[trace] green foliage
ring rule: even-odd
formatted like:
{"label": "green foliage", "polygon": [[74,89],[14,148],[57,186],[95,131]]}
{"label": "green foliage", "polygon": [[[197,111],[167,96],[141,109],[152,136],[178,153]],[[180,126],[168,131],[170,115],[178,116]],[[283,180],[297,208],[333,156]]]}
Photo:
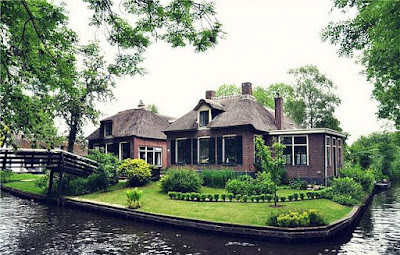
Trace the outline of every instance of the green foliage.
{"label": "green foliage", "polygon": [[282,213],[278,213],[272,214],[270,216],[267,220],[267,225],[281,227],[292,227],[290,228],[299,227],[305,227],[322,226],[327,224],[320,213],[314,209],[302,211],[294,211]]}
{"label": "green foliage", "polygon": [[293,201],[294,197],[293,195],[288,195],[288,199],[290,202]]}
{"label": "green foliage", "polygon": [[294,193],[293,195],[293,199],[296,201],[298,201],[299,197],[299,194],[298,193]]}
{"label": "green foliage", "polygon": [[256,177],[255,179],[248,175],[244,175],[240,176],[236,179],[232,179],[227,182],[225,188],[229,192],[235,194],[247,195],[271,193],[274,191],[275,187],[274,183],[271,180],[270,173],[257,173]]}
{"label": "green foliage", "polygon": [[390,132],[385,132],[381,133],[373,133],[367,136],[362,136],[349,147],[348,161],[353,165],[360,165],[363,170],[367,170],[370,169],[374,175],[377,181],[390,178],[393,179],[400,178],[400,171],[395,162],[400,159],[400,142],[398,139],[398,132],[388,133]]}
{"label": "green foliage", "polygon": [[332,188],[333,197],[332,200],[338,203],[345,205],[350,205],[361,204],[361,203],[365,197],[365,194],[362,186],[351,178],[347,177],[342,177],[344,178],[338,178],[334,179],[331,186]]}
{"label": "green foliage", "polygon": [[305,196],[305,194],[304,193],[300,193],[299,195],[301,200],[304,200]]}
{"label": "green foliage", "polygon": [[158,108],[155,104],[149,104],[148,106],[147,104],[147,109],[153,113],[157,114],[159,113],[159,109]]}
{"label": "green foliage", "polygon": [[269,203],[273,198],[274,197],[270,194],[266,194],[266,199]]}
{"label": "green foliage", "polygon": [[227,195],[230,202],[232,202],[233,198],[234,198],[234,194],[232,193],[228,193],[228,195]]}
{"label": "green foliage", "polygon": [[310,128],[329,128],[341,131],[338,120],[334,116],[335,107],[339,105],[341,101],[335,94],[336,87],[331,80],[324,75],[320,73],[317,67],[313,65],[308,65],[293,69],[292,68],[289,72],[295,80],[294,86],[294,93],[293,106],[289,109],[295,109],[295,111],[290,115],[296,122],[305,127]]}
{"label": "green foliage", "polygon": [[229,96],[236,95],[241,93],[241,89],[237,86],[234,84],[224,84],[219,87],[218,88],[216,92],[216,96],[218,97],[225,96]]}
{"label": "green foliage", "polygon": [[367,192],[371,192],[374,186],[374,183],[375,179],[373,173],[370,171],[366,171],[362,170],[360,166],[346,166],[345,168],[341,169],[340,174],[343,177],[347,177],[351,178],[362,186],[364,191]]}
{"label": "green foliage", "polygon": [[119,171],[120,175],[124,175],[127,176],[128,180],[128,185],[131,186],[141,186],[145,184],[150,180],[151,176],[151,167],[148,163],[141,159],[124,159],[118,167],[118,173]]}
{"label": "green foliage", "polygon": [[213,198],[214,200],[214,201],[218,202],[219,198],[219,194],[214,194]]}
{"label": "green foliage", "polygon": [[176,169],[171,169],[167,171],[166,175],[162,177],[160,181],[161,185],[162,192],[174,191],[181,192],[199,192],[202,184],[202,180],[198,173],[194,171],[189,169],[178,168]]}
{"label": "green foliage", "polygon": [[14,173],[10,170],[0,170],[0,183],[3,183],[12,182],[30,179],[37,179],[38,177],[38,175],[27,173]]}
{"label": "green foliage", "polygon": [[177,192],[168,192],[168,197],[169,195],[170,199],[175,199],[177,194]]}
{"label": "green foliage", "polygon": [[306,180],[303,180],[299,177],[298,177],[294,179],[291,179],[289,185],[291,189],[307,190],[306,189],[308,184]]}
{"label": "green foliage", "polygon": [[5,183],[11,181],[11,177],[14,175],[11,170],[0,170],[0,183]]}
{"label": "green foliage", "polygon": [[243,195],[242,200],[242,202],[247,202],[248,200],[248,195]]}
{"label": "green foliage", "polygon": [[214,201],[213,200],[213,195],[211,194],[207,194],[207,197],[210,202]]}
{"label": "green foliage", "polygon": [[129,208],[136,209],[140,208],[141,206],[141,205],[140,201],[139,201],[143,194],[143,191],[142,191],[137,188],[133,188],[135,189],[127,190],[126,193],[127,199]]}
{"label": "green foliage", "polygon": [[286,198],[287,197],[284,196],[280,197],[280,201],[283,202],[287,201],[286,200]]}
{"label": "green foliage", "polygon": [[110,185],[112,185],[118,182],[119,176],[117,170],[120,163],[117,157],[114,155],[110,153],[109,154],[103,153],[97,150],[89,150],[89,155],[86,157],[95,161],[99,164],[99,166],[98,170],[105,173],[106,174],[108,179],[109,179]]}
{"label": "green foliage", "polygon": [[217,188],[224,188],[226,184],[226,182],[235,177],[237,175],[231,170],[225,169],[222,169],[218,170],[203,170],[200,174],[203,180],[203,185],[205,186]]}
{"label": "green foliage", "polygon": [[221,198],[225,203],[227,196],[227,194],[223,193],[222,195],[221,193]]}
{"label": "green foliage", "polygon": [[256,195],[251,195],[250,198],[251,202],[255,202],[256,200]]}
{"label": "green foliage", "polygon": [[[352,12],[351,18],[342,21],[332,22],[322,31],[322,39],[327,40],[332,44],[339,46],[338,55],[352,58],[355,54],[365,68],[366,79],[374,83],[373,97],[379,102],[378,117],[393,121],[398,129],[400,126],[400,81],[399,77],[400,63],[400,58],[398,46],[400,39],[400,27],[398,26],[400,19],[400,1],[373,1],[351,0],[333,0],[333,8],[345,12]],[[352,15],[356,10],[356,16]]]}
{"label": "green foliage", "polygon": [[241,201],[242,197],[242,195],[241,194],[237,194],[236,193],[235,198],[239,203]]}

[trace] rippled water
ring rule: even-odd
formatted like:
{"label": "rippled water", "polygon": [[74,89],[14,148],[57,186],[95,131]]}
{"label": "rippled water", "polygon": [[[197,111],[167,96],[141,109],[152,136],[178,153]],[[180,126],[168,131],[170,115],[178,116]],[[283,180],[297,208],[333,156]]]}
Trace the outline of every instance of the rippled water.
{"label": "rippled water", "polygon": [[353,233],[345,233],[339,237],[323,242],[307,242],[292,244],[251,240],[183,230],[140,223],[76,209],[48,206],[31,201],[17,198],[6,193],[2,194],[0,200],[0,254],[400,254],[400,183],[395,183],[391,190],[376,195],[371,204]]}

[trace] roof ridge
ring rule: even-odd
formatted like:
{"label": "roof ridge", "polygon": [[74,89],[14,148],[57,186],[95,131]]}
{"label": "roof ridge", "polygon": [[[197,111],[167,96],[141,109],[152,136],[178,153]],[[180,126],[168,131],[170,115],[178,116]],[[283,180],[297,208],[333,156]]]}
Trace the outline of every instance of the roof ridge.
{"label": "roof ridge", "polygon": [[250,99],[256,101],[256,99],[253,95],[245,94],[246,95],[240,94],[236,94],[232,95],[224,96],[215,97],[211,98],[211,100],[215,100],[215,101],[227,99],[237,99],[235,98],[244,99]]}

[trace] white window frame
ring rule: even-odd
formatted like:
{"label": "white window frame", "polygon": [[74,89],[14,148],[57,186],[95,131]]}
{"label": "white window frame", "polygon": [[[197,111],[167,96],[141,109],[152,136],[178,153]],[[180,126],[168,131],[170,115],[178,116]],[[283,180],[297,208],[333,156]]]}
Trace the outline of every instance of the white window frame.
{"label": "white window frame", "polygon": [[[105,137],[112,137],[112,121],[106,121],[105,123],[104,121],[104,125],[103,123],[104,127],[103,132],[104,132],[103,135]],[[110,135],[106,135],[106,126],[107,124],[111,124],[111,134]]]}
{"label": "white window frame", "polygon": [[105,154],[108,154],[108,145],[112,145],[112,143],[105,143],[105,148],[104,146],[105,150]]}
{"label": "white window frame", "polygon": [[93,149],[99,151],[100,151],[100,147],[101,149],[100,144],[93,144]]}
{"label": "white window frame", "polygon": [[[152,152],[153,156],[153,161],[151,165],[158,167],[162,167],[163,156],[163,152],[162,147],[148,146],[139,146],[138,149],[138,159],[140,159],[140,153],[143,152],[145,153],[145,159],[144,159],[147,164],[147,154],[148,152]],[[156,165],[155,163],[156,159],[156,152],[160,152],[161,153],[160,164]],[[150,147],[154,149],[153,150],[149,150],[148,148]],[[146,149],[141,149],[139,148],[143,147]]]}
{"label": "white window frame", "polygon": [[187,140],[187,138],[176,138],[175,147],[175,163],[178,164],[182,164],[178,162],[178,141],[183,140]]}
{"label": "white window frame", "polygon": [[[308,135],[280,135],[278,139],[280,144],[282,139],[282,138],[289,137],[291,137],[292,141],[291,145],[290,145],[292,148],[292,162],[291,166],[297,166],[295,167],[302,166],[309,166],[309,139]],[[303,165],[300,164],[300,165],[295,164],[295,146],[306,146],[307,158],[307,164]],[[296,137],[305,137],[306,139],[306,144],[295,144],[294,139]],[[287,165],[289,164],[284,164]]]}
{"label": "white window frame", "polygon": [[[225,161],[225,138],[235,137],[238,135],[234,134],[230,134],[228,135],[223,135],[222,140],[222,160],[223,164],[228,164]],[[235,149],[236,151],[236,148]]]}
{"label": "white window frame", "polygon": [[210,163],[201,163],[200,160],[200,139],[209,139],[212,137],[208,136],[201,136],[203,137],[198,137],[197,140],[197,159],[198,159],[197,161],[199,165],[206,165]]}
{"label": "white window frame", "polygon": [[126,144],[130,142],[125,142],[127,141],[123,142],[120,142],[119,145],[119,160],[122,161],[123,160],[122,157],[122,144]]}
{"label": "white window frame", "polygon": [[[325,161],[326,163],[324,164],[328,167],[331,167],[332,165],[332,137],[330,136],[325,136],[325,156],[326,154]],[[330,141],[329,145],[327,144],[328,138]],[[329,149],[329,156],[328,153],[328,147]],[[328,156],[329,158],[329,163],[328,160]]]}

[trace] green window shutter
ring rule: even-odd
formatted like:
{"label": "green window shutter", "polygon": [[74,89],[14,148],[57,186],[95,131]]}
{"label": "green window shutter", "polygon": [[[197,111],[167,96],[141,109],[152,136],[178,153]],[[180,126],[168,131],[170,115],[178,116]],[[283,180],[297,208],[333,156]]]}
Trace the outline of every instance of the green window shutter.
{"label": "green window shutter", "polygon": [[217,140],[217,163],[219,164],[223,164],[222,151],[223,150],[222,147],[222,139],[223,139],[222,137],[218,137]]}
{"label": "green window shutter", "polygon": [[193,159],[193,164],[195,164],[193,165],[198,164],[198,150],[197,152],[198,144],[197,146],[198,141],[197,139],[193,139],[192,142]]}
{"label": "green window shutter", "polygon": [[213,137],[211,137],[209,141],[210,141],[209,144],[209,164],[215,164],[215,138]]}
{"label": "green window shutter", "polygon": [[171,160],[171,165],[175,165],[176,164],[175,159],[176,153],[175,148],[176,150],[176,142],[175,140],[171,140],[170,154]]}
{"label": "green window shutter", "polygon": [[243,158],[242,141],[242,136],[236,136],[236,150],[237,160],[237,164],[242,164],[243,162]]}
{"label": "green window shutter", "polygon": [[191,139],[186,139],[185,144],[185,163],[187,164],[191,164],[191,158],[192,154],[191,147]]}

